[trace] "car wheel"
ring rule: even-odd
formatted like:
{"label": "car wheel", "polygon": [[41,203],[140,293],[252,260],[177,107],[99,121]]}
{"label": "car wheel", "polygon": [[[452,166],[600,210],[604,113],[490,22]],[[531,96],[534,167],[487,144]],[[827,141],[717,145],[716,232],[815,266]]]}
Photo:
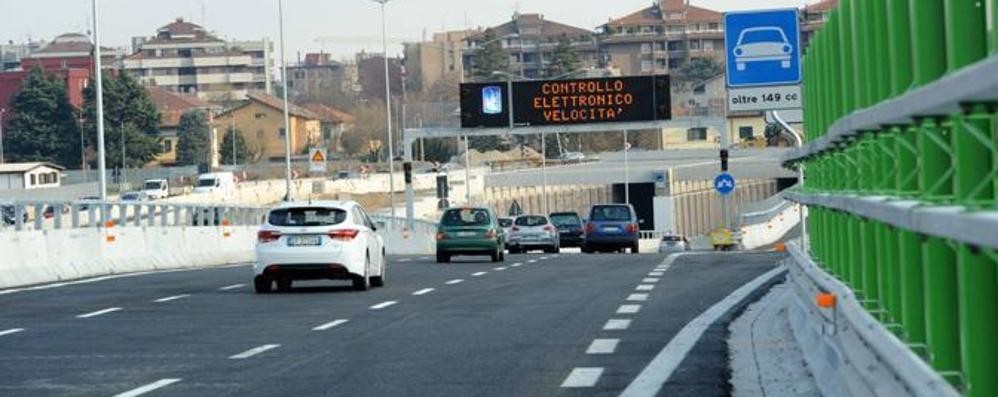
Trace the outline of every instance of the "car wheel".
{"label": "car wheel", "polygon": [[259,294],[263,294],[270,293],[272,288],[272,282],[270,279],[260,276],[259,276],[254,279],[254,284],[255,292]]}
{"label": "car wheel", "polygon": [[450,262],[450,255],[444,252],[439,252],[439,250],[436,254],[436,262],[439,263],[446,263]]}
{"label": "car wheel", "polygon": [[499,260],[500,262],[504,262],[505,260],[505,251],[501,249],[500,248],[499,255]]}
{"label": "car wheel", "polygon": [[288,292],[291,290],[292,284],[292,280],[287,278],[282,278],[277,280],[277,287],[278,291],[283,292]]}
{"label": "car wheel", "polygon": [[630,251],[633,254],[638,254],[639,252],[639,244],[637,243],[635,243],[631,246]]}
{"label": "car wheel", "polygon": [[357,291],[366,291],[370,289],[371,285],[371,279],[369,276],[370,259],[369,254],[365,260],[365,267],[363,275],[357,275],[353,277],[353,289]]}
{"label": "car wheel", "polygon": [[375,287],[382,287],[385,285],[386,273],[386,259],[384,255],[382,257],[382,264],[381,271],[380,275],[371,278],[371,285]]}
{"label": "car wheel", "polygon": [[509,247],[508,249],[510,254],[518,254],[520,250],[515,247]]}
{"label": "car wheel", "polygon": [[500,258],[499,252],[497,251],[493,251],[495,252],[490,253],[490,258],[493,263],[499,262]]}

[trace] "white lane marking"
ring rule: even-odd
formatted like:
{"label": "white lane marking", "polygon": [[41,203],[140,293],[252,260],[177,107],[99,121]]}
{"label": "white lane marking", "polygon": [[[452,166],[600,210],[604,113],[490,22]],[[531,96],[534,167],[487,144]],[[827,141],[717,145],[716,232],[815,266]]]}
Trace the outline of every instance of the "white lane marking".
{"label": "white lane marking", "polygon": [[166,378],[122,393],[117,394],[113,397],[136,397],[147,393],[181,381],[179,378]]}
{"label": "white lane marking", "polygon": [[642,281],[642,283],[656,283],[660,281],[660,279],[658,278],[644,278]]}
{"label": "white lane marking", "polygon": [[350,320],[344,319],[338,319],[333,321],[317,326],[312,329],[314,331],[324,331],[343,324],[348,322]]}
{"label": "white lane marking", "polygon": [[109,308],[93,312],[82,314],[75,316],[78,318],[89,318],[94,317],[113,312],[123,310],[119,307],[112,307],[114,308]]}
{"label": "white lane marking", "polygon": [[632,320],[628,319],[611,319],[604,325],[603,330],[625,330],[629,328]]}
{"label": "white lane marking", "polygon": [[643,285],[638,285],[636,288],[637,291],[649,291],[654,290],[655,286],[650,284],[641,284]]}
{"label": "white lane marking", "polygon": [[371,306],[370,309],[373,310],[380,310],[391,306],[397,304],[397,301],[387,301]]}
{"label": "white lane marking", "polygon": [[219,288],[219,290],[224,291],[226,291],[241,288],[245,286],[245,284],[234,284],[232,285],[226,286]]}
{"label": "white lane marking", "polygon": [[154,302],[158,303],[162,303],[181,299],[186,298],[192,296],[188,294],[180,294],[182,295],[178,295],[166,297],[158,299],[157,298]]}
{"label": "white lane marking", "polygon": [[267,344],[265,345],[259,346],[238,354],[229,357],[229,359],[246,359],[251,357],[273,349],[277,348],[281,346],[280,344]]}
{"label": "white lane marking", "polygon": [[421,290],[413,292],[412,294],[418,296],[424,295],[431,292],[435,290],[434,288],[426,288]]}
{"label": "white lane marking", "polygon": [[621,339],[594,339],[586,351],[586,354],[613,354],[615,351]]}
{"label": "white lane marking", "polygon": [[639,312],[641,308],[641,305],[635,304],[626,304],[620,306],[616,312],[618,314],[634,314]]}
{"label": "white lane marking", "polygon": [[563,382],[561,385],[562,388],[575,388],[592,387],[596,385],[604,370],[602,367],[590,367],[588,368],[574,368],[567,378]]}
{"label": "white lane marking", "polygon": [[430,260],[430,257],[423,256],[425,257],[419,257],[419,260],[423,261]]}
{"label": "white lane marking", "polygon": [[547,256],[543,256],[538,259],[542,260],[547,260],[548,258]]}
{"label": "white lane marking", "polygon": [[447,285],[453,285],[458,284],[464,281],[463,279],[454,279],[446,282],[444,283]]}
{"label": "white lane marking", "polygon": [[559,258],[560,256],[560,254],[556,254],[551,257],[555,258]]}
{"label": "white lane marking", "polygon": [[507,267],[497,267],[493,269],[496,271],[503,271],[507,269]]}
{"label": "white lane marking", "polygon": [[648,276],[655,277],[662,277],[664,272],[657,271],[654,271],[649,273],[648,272]]}
{"label": "white lane marking", "polygon": [[176,269],[149,271],[103,276],[67,282],[60,282],[29,287],[0,290],[0,295],[6,295],[21,292],[43,290],[87,284],[117,279],[151,275],[172,273],[222,269],[249,266],[248,264],[235,264],[233,265],[214,267],[208,267]]}
{"label": "white lane marking", "polygon": [[520,262],[516,263],[515,263],[510,266],[512,267],[519,267],[523,265],[523,263],[518,263]]}
{"label": "white lane marking", "polygon": [[679,365],[685,358],[708,327],[729,310],[762,285],[783,273],[786,269],[783,265],[760,276],[739,288],[685,325],[626,388],[620,396],[625,397],[647,397],[657,395],[661,388],[668,380]]}
{"label": "white lane marking", "polygon": [[403,259],[399,259],[398,262],[409,262],[413,259],[409,258],[401,258]]}
{"label": "white lane marking", "polygon": [[24,331],[24,329],[22,328],[12,328],[14,329],[9,329],[1,331],[0,332],[0,336],[4,336]]}
{"label": "white lane marking", "polygon": [[526,262],[531,263],[535,263],[538,261],[534,259],[530,259],[532,260],[529,260]]}
{"label": "white lane marking", "polygon": [[477,277],[482,276],[488,273],[484,271],[480,271],[482,272],[477,272],[472,274],[472,276]]}
{"label": "white lane marking", "polygon": [[648,299],[649,294],[643,293],[640,293],[636,294],[632,294],[627,297],[627,301],[647,301]]}

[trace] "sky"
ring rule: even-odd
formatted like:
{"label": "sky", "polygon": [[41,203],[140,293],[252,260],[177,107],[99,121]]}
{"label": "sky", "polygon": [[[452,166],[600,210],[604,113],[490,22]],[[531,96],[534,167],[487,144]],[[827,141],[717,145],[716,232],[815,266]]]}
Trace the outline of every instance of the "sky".
{"label": "sky", "polygon": [[[401,54],[401,42],[417,41],[438,31],[492,26],[507,22],[514,12],[543,14],[545,19],[591,29],[613,18],[621,17],[652,4],[652,0],[390,0],[387,6],[389,54]],[[156,29],[179,17],[204,25],[224,38],[236,40],[257,40],[268,37],[276,42],[279,35],[278,0],[99,0],[100,27],[102,46],[129,47],[131,37],[153,35]],[[362,50],[381,53],[381,34],[380,5],[372,0],[284,0],[287,60],[292,63],[300,53],[325,51],[338,59],[345,59]],[[59,34],[69,32],[86,32],[90,30],[91,0],[0,0],[0,41],[26,42],[28,38],[49,40]],[[722,11],[802,6],[817,0],[692,0],[693,5]],[[279,44],[275,49],[275,56],[279,56]]]}

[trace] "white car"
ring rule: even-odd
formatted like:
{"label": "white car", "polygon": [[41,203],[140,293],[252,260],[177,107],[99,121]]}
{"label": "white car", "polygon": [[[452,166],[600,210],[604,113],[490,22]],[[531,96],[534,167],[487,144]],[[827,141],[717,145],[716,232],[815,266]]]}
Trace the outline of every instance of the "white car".
{"label": "white car", "polygon": [[561,160],[568,161],[581,161],[585,160],[585,154],[581,152],[565,152],[559,156]]}
{"label": "white car", "polygon": [[791,57],[793,53],[793,48],[790,44],[784,31],[778,27],[756,27],[745,29],[740,33],[738,43],[734,49],[736,67],[737,71],[745,71],[747,63],[758,62],[779,61],[782,69],[789,69],[791,65]]}
{"label": "white car", "polygon": [[334,202],[285,203],[269,211],[265,222],[259,231],[256,247],[256,261],[254,265],[254,284],[257,294],[270,292],[275,281],[279,291],[289,291],[294,280],[351,280],[355,290],[367,290],[372,286],[379,287],[384,285],[386,273],[386,249],[382,237],[376,234],[377,228],[360,205],[355,202]]}

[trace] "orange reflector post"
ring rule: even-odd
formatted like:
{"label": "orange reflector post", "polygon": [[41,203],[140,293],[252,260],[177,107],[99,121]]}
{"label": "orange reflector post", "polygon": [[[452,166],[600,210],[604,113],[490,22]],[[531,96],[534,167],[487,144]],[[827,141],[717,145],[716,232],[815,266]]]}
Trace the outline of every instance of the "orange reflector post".
{"label": "orange reflector post", "polygon": [[831,293],[825,293],[819,292],[816,296],[816,302],[818,307],[828,309],[834,307],[837,299],[835,295]]}
{"label": "orange reflector post", "polygon": [[114,220],[110,220],[105,223],[105,227],[108,228],[112,228],[115,226],[115,222]]}
{"label": "orange reflector post", "polygon": [[107,235],[106,237],[106,241],[110,243],[116,241],[116,236],[112,235]]}

